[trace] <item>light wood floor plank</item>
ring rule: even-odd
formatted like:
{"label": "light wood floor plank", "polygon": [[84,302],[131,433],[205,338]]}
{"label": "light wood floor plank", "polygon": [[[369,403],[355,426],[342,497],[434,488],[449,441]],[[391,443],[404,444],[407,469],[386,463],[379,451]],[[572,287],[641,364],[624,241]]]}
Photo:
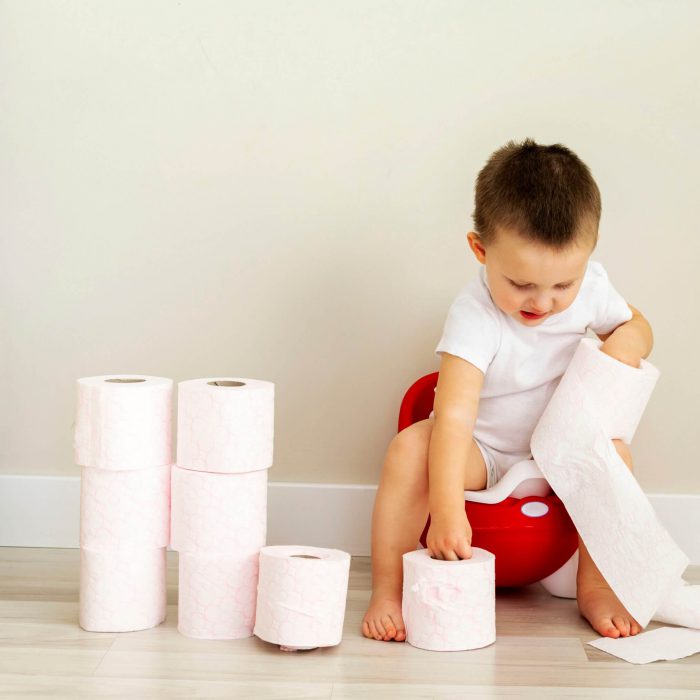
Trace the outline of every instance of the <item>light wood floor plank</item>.
{"label": "light wood floor plank", "polygon": [[[174,698],[345,698],[358,697],[389,698],[561,697],[566,698],[700,698],[700,656],[639,666],[627,663],[585,644],[598,636],[579,614],[575,601],[551,597],[538,585],[497,591],[497,642],[491,646],[471,651],[440,653],[416,649],[407,644],[378,642],[361,637],[360,623],[370,596],[370,559],[353,557],[343,640],[338,647],[289,654],[256,638],[226,641],[191,640],[177,633],[177,553],[168,553],[168,618],[164,624],[149,630],[123,634],[87,633],[77,626],[79,550],[0,548],[0,697],[80,697]],[[684,576],[691,582],[700,583],[700,567],[691,567]],[[652,622],[646,630],[661,626]]]}

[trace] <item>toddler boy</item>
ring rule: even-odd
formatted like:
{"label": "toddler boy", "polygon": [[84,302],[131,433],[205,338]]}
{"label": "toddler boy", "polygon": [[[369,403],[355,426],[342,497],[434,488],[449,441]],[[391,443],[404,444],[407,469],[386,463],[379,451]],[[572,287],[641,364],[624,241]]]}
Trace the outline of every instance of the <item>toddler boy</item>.
{"label": "toddler boy", "polygon": [[[494,152],[476,179],[474,229],[467,237],[469,246],[481,265],[478,278],[466,285],[452,302],[436,352],[441,360],[433,414],[398,433],[391,441],[385,457],[372,520],[372,597],[362,623],[363,635],[379,640],[404,641],[406,635],[401,613],[403,553],[414,549],[427,517],[432,515],[426,545],[435,559],[453,560],[471,558],[471,529],[465,513],[463,491],[491,488],[514,463],[530,458],[531,434],[588,327],[604,342],[600,350],[636,368],[651,351],[653,340],[650,326],[640,312],[628,305],[612,285],[602,264],[589,259],[597,243],[601,207],[600,192],[587,166],[569,149],[559,144],[544,147],[527,138],[523,143],[511,142]],[[602,577],[579,536],[579,566],[577,574],[577,600],[580,612],[600,635],[612,637],[635,635],[641,630]],[[630,448],[620,440],[612,440],[623,461],[632,469]]]}

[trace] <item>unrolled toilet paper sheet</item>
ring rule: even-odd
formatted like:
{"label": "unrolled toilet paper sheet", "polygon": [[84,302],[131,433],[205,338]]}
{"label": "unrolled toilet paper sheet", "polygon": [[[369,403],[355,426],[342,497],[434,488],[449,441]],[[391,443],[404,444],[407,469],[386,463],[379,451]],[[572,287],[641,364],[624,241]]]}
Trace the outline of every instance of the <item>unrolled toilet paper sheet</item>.
{"label": "unrolled toilet paper sheet", "polygon": [[633,636],[615,639],[603,637],[587,643],[610,654],[632,663],[643,664],[659,660],[676,660],[700,652],[700,630],[682,628],[662,627],[654,630]]}
{"label": "unrolled toilet paper sheet", "polygon": [[600,341],[583,338],[534,431],[531,442],[533,457],[545,477],[565,506],[594,561],[617,596],[633,617],[644,627],[672,589],[678,586],[689,561],[660,522],[642,489],[615,449],[612,438],[631,440],[659,375],[658,369],[642,359],[642,368],[632,368],[599,351]]}
{"label": "unrolled toilet paper sheet", "polygon": [[[643,628],[653,619],[683,626],[700,626],[700,586],[691,586],[680,577],[690,561],[660,522],[642,489],[615,449],[612,440],[618,438],[630,444],[659,375],[658,369],[643,359],[638,369],[622,363],[600,351],[601,342],[590,338],[583,338],[534,431],[531,442],[532,453],[539,468],[565,506],[595,563],[623,605]],[[682,628],[665,628],[627,638],[594,640],[594,646],[636,663],[665,658],[672,659],[700,650],[694,646],[697,635]]]}

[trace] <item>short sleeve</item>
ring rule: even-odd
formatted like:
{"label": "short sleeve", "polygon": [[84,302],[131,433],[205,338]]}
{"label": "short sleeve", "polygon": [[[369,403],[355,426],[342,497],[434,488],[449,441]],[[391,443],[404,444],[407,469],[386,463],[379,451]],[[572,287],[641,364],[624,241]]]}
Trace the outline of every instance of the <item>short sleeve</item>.
{"label": "short sleeve", "polygon": [[631,310],[626,301],[614,287],[602,265],[597,262],[591,262],[597,277],[595,289],[595,309],[594,320],[589,327],[597,334],[604,335],[611,332],[621,324],[631,319],[633,315]]}
{"label": "short sleeve", "polygon": [[449,309],[442,336],[434,352],[439,356],[444,352],[463,358],[478,368],[485,374],[500,345],[500,324],[493,310],[489,308],[467,291],[456,298]]}

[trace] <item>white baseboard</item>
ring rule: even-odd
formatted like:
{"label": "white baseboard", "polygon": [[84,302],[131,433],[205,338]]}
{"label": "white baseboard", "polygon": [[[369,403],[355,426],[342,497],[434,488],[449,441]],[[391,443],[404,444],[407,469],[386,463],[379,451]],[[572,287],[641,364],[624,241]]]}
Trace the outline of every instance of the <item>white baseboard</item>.
{"label": "white baseboard", "polygon": [[[370,554],[371,515],[376,489],[375,485],[362,485],[270,482],[268,493],[268,544],[300,544],[341,549],[353,555],[366,556]],[[0,546],[48,547],[73,548],[79,547],[80,477],[0,475]],[[660,520],[694,565],[700,564],[700,495],[664,494],[647,494]]]}

